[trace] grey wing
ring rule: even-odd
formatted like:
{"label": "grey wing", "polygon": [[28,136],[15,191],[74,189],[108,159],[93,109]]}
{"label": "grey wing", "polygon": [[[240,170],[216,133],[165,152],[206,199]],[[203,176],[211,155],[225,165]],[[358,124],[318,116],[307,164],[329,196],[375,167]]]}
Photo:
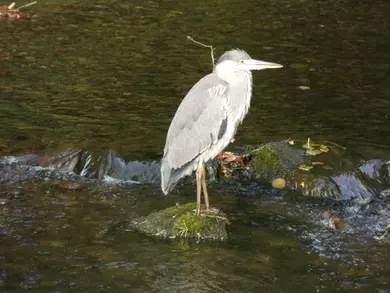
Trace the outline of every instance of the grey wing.
{"label": "grey wing", "polygon": [[176,169],[181,167],[188,163],[212,145],[216,143],[226,131],[227,121],[227,101],[228,97],[227,92],[227,84],[214,73],[211,73],[199,81],[189,92],[183,100],[178,109],[172,121],[168,133],[164,153],[164,159],[168,163],[170,168]]}

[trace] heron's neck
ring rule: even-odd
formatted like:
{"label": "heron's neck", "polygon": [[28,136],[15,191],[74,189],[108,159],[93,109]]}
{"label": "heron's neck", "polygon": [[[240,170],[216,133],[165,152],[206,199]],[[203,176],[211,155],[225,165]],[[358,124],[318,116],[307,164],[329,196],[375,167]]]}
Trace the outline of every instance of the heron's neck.
{"label": "heron's neck", "polygon": [[[241,101],[240,105],[244,107],[241,109],[242,113],[242,117],[238,120],[242,121],[242,120],[249,110],[252,92],[252,73],[249,71],[241,71],[237,73],[236,72],[236,76],[235,83],[229,88],[232,92],[232,95],[235,96],[240,97]],[[244,99],[245,103],[242,103],[242,99]]]}
{"label": "heron's neck", "polygon": [[228,76],[230,78],[225,78],[217,73],[219,77],[228,83],[228,93],[230,109],[234,109],[233,120],[237,123],[242,121],[247,113],[249,109],[251,99],[252,91],[252,75],[250,71],[240,71]]}
{"label": "heron's neck", "polygon": [[238,118],[241,122],[249,109],[252,91],[252,74],[250,70],[246,71],[246,70],[234,72],[224,67],[224,62],[220,65],[216,66],[214,71],[218,76],[220,78],[229,84],[228,90],[229,94],[230,102],[235,109],[236,109],[239,116]]}

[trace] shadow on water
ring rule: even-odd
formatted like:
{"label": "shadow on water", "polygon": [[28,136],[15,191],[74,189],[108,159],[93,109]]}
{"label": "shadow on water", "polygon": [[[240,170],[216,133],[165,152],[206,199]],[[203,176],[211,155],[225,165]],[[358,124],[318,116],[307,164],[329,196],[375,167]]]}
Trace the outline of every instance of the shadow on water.
{"label": "shadow on water", "polygon": [[[311,137],[336,141],[374,157],[388,157],[390,140],[389,105],[390,84],[388,72],[390,61],[388,1],[360,2],[350,0],[321,2],[295,1],[207,1],[195,2],[159,1],[101,2],[47,0],[30,8],[36,16],[29,20],[0,22],[2,34],[0,81],[0,154],[7,155],[43,150],[57,144],[68,144],[95,150],[115,149],[129,160],[154,160],[160,157],[169,122],[179,102],[194,82],[211,70],[208,52],[185,39],[188,35],[216,46],[219,54],[232,47],[245,48],[253,57],[284,64],[285,70],[255,74],[252,107],[236,138],[236,147],[293,136],[302,140]],[[0,288],[5,292],[66,292],[70,290],[88,292],[389,292],[388,246],[378,244],[357,230],[353,233],[331,229],[318,215],[329,210],[336,213],[343,208],[336,203],[289,194],[275,194],[260,187],[250,194],[239,191],[239,186],[226,183],[212,185],[212,203],[225,211],[232,222],[227,243],[190,243],[173,240],[157,240],[146,237],[130,229],[130,219],[175,204],[194,200],[193,184],[186,182],[165,198],[156,184],[122,184],[85,179],[51,169],[20,170],[18,165],[9,164],[2,169],[14,177],[0,184],[0,228],[2,247],[0,270]],[[76,182],[75,188],[64,187],[64,182]]]}

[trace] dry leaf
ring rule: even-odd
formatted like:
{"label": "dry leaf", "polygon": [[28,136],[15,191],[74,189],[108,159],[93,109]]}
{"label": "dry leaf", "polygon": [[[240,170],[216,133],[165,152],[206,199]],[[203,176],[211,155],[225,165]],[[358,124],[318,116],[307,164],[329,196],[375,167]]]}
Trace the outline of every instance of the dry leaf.
{"label": "dry leaf", "polygon": [[324,162],[316,161],[311,163],[313,164],[311,165],[324,165],[325,163]]}
{"label": "dry leaf", "polygon": [[308,166],[304,164],[301,164],[299,167],[300,170],[309,171],[314,167],[312,166]]}
{"label": "dry leaf", "polygon": [[320,151],[323,152],[328,152],[329,150],[328,146],[326,145],[321,144],[320,147]]}

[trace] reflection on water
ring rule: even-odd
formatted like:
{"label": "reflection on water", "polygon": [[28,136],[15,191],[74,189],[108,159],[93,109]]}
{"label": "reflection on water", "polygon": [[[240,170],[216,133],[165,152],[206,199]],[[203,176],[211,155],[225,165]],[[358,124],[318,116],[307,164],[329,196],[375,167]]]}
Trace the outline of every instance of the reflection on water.
{"label": "reflection on water", "polygon": [[[243,48],[255,58],[273,61],[285,65],[284,70],[255,73],[252,106],[249,114],[239,129],[234,147],[291,137],[303,140],[308,137],[334,141],[349,147],[385,157],[390,143],[389,103],[390,85],[388,72],[390,62],[389,19],[386,13],[390,9],[388,1],[360,2],[350,0],[336,1],[223,1],[180,2],[174,1],[82,2],[46,0],[32,7],[37,16],[30,21],[1,21],[2,43],[0,50],[0,155],[46,150],[53,145],[62,144],[96,150],[112,149],[126,155],[125,160],[154,160],[160,157],[169,123],[180,101],[192,85],[210,70],[209,52],[185,39],[188,35],[217,47],[217,55],[233,47]],[[15,183],[5,183],[0,186],[0,198],[6,199],[0,209],[0,229],[3,252],[1,256],[0,287],[5,292],[66,292],[70,290],[88,292],[388,292],[388,249],[367,239],[330,230],[315,221],[323,203],[301,202],[287,196],[264,195],[263,191],[247,196],[237,196],[237,186],[215,186],[212,190],[213,202],[224,210],[232,221],[228,243],[210,243],[190,244],[177,241],[157,241],[128,230],[130,219],[173,204],[193,200],[192,185],[186,185],[165,198],[156,186],[138,186],[127,189],[90,182],[84,189],[72,191],[59,188],[55,177]]]}

